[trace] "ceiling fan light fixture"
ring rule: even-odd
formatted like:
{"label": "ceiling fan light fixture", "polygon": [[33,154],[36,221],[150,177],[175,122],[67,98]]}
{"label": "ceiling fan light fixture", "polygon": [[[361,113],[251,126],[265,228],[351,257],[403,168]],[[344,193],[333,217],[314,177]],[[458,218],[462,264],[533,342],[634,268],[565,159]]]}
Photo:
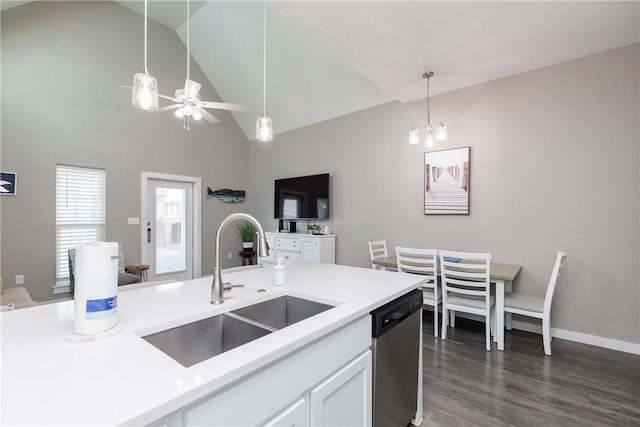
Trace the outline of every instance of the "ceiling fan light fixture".
{"label": "ceiling fan light fixture", "polygon": [[188,104],[184,104],[182,108],[183,114],[186,116],[190,116],[193,114],[194,110],[192,106]]}
{"label": "ceiling fan light fixture", "polygon": [[195,110],[194,110],[192,115],[193,119],[197,121],[201,119],[202,119],[202,115],[197,109]]}
{"label": "ceiling fan light fixture", "polygon": [[257,119],[256,126],[256,137],[257,141],[262,142],[271,142],[273,139],[273,132],[272,121],[269,117],[264,114]]}
{"label": "ceiling fan light fixture", "polygon": [[184,111],[183,113],[182,108],[178,108],[174,113],[177,118],[182,119],[184,118]]}
{"label": "ceiling fan light fixture", "polygon": [[144,19],[144,65],[143,72],[135,74],[133,78],[132,91],[132,105],[137,108],[150,111],[157,110],[159,106],[158,101],[158,84],[156,79],[148,73],[147,66],[147,22],[148,18],[147,5],[147,0],[145,0],[144,7],[145,14]]}

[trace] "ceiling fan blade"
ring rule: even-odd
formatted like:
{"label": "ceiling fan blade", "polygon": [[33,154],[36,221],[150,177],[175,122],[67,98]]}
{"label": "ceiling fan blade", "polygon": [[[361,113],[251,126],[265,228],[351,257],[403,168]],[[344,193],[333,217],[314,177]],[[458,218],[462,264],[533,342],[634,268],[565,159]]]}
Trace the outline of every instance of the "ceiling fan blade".
{"label": "ceiling fan blade", "polygon": [[247,107],[245,105],[225,103],[218,102],[200,101],[198,104],[206,108],[220,109],[224,110],[239,111],[247,111]]}
{"label": "ceiling fan blade", "polygon": [[156,110],[153,111],[155,112],[161,112],[173,110],[178,108],[182,106],[182,104],[174,104],[172,105],[163,107]]}
{"label": "ceiling fan blade", "polygon": [[124,89],[131,90],[132,88],[131,86],[121,85],[119,87]]}
{"label": "ceiling fan blade", "polygon": [[178,101],[174,98],[169,96],[158,94],[158,97],[161,98],[172,100],[172,101],[176,102]]}
{"label": "ceiling fan blade", "polygon": [[184,96],[190,99],[197,99],[199,91],[202,85],[198,83],[189,79],[185,79],[185,83]]}
{"label": "ceiling fan blade", "polygon": [[198,107],[196,107],[197,111],[202,115],[202,117],[210,123],[215,124],[213,123],[218,123],[220,120],[202,108]]}

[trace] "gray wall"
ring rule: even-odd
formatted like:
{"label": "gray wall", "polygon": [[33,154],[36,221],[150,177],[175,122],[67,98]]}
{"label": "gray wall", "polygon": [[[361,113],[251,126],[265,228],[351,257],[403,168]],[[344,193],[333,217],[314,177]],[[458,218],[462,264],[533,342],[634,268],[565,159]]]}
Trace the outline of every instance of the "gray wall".
{"label": "gray wall", "polygon": [[[139,226],[127,225],[127,217],[140,216],[140,171],[148,171],[201,177],[203,186],[202,205],[202,274],[212,273],[213,239],[216,226],[224,216],[247,206],[225,204],[216,199],[205,200],[206,187],[246,189],[248,182],[248,142],[229,112],[215,112],[221,122],[217,124],[197,123],[187,133],[171,112],[155,114],[140,111],[130,105],[130,91],[119,88],[120,84],[131,85],[132,77],[143,65],[143,17],[114,2],[34,2],[2,13],[2,131],[1,162],[2,170],[18,172],[18,195],[1,199],[2,245],[1,273],[7,287],[13,286],[15,275],[24,273],[26,286],[34,299],[42,301],[67,295],[53,295],[51,287],[55,280],[55,163],[102,168],[106,169],[107,185],[106,239],[123,243],[127,265],[140,262]],[[149,26],[149,70],[158,80],[161,93],[171,95],[176,88],[183,87],[186,70],[186,49],[174,31],[151,20]],[[197,65],[192,62],[191,78],[203,84],[202,99],[215,100],[220,99]],[[230,230],[225,237],[225,253],[232,250],[236,254],[241,245],[237,234]],[[239,258],[230,262],[224,257],[226,265],[239,265]]]}
{"label": "gray wall", "polygon": [[450,139],[436,148],[471,146],[471,214],[467,216],[423,216],[423,145],[411,146],[407,143],[409,129],[415,124],[425,124],[426,101],[405,105],[391,103],[276,136],[272,145],[251,145],[250,191],[254,196],[254,212],[263,223],[273,225],[273,179],[328,171],[332,175],[331,225],[337,234],[337,263],[369,267],[367,241],[385,238],[392,249],[395,245],[492,252],[494,261],[524,265],[516,284],[519,289],[543,297],[557,249],[568,252],[568,261],[554,300],[552,327],[635,343],[640,343],[639,212],[639,45],[633,45],[446,94],[432,99],[432,119],[447,123]]}

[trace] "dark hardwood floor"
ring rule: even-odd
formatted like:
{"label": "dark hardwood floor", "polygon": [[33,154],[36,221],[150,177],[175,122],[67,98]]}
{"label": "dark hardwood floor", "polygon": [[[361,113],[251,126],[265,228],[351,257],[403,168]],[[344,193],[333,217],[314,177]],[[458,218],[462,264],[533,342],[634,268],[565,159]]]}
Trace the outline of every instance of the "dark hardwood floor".
{"label": "dark hardwood floor", "polygon": [[484,349],[484,323],[457,318],[455,329],[449,328],[447,340],[433,337],[433,312],[423,311],[424,373],[424,426],[640,426],[640,356],[554,338],[552,342],[552,356],[545,357],[541,335],[515,330],[505,332],[505,352],[498,352],[494,343],[491,353]]}

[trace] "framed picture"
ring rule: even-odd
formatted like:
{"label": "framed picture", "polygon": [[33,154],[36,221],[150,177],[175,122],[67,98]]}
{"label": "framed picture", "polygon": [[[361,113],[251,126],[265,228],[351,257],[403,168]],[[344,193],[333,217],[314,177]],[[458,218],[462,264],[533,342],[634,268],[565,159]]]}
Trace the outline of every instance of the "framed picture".
{"label": "framed picture", "polygon": [[12,172],[0,172],[0,195],[16,195],[17,185],[17,174]]}
{"label": "framed picture", "polygon": [[437,151],[426,152],[424,158],[424,215],[469,215],[470,185],[470,147],[462,147]]}

